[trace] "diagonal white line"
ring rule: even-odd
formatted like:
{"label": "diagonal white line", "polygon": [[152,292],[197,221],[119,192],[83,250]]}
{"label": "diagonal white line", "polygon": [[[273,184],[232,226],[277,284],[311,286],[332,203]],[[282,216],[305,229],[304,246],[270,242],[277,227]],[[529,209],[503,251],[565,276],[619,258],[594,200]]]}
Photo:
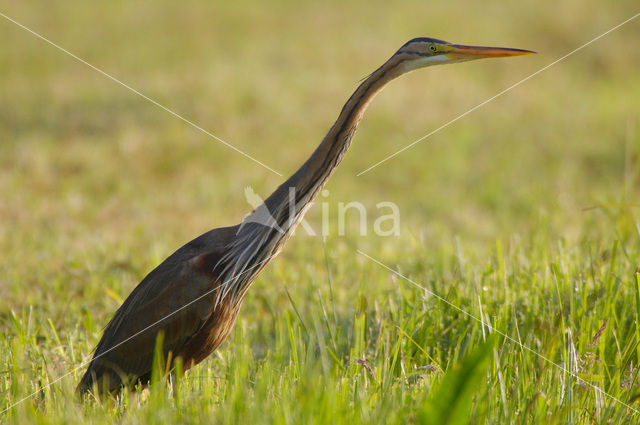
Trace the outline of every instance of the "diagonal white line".
{"label": "diagonal white line", "polygon": [[58,382],[73,373],[77,370],[82,368],[94,360],[99,358],[130,340],[138,336],[163,321],[208,295],[212,293],[217,289],[224,286],[227,283],[247,272],[269,261],[269,260],[277,255],[277,253],[268,257],[262,261],[223,282],[200,296],[163,317],[131,336],[112,347],[96,355],[89,360],[82,363],[78,366],[35,391],[14,403],[9,406],[0,412],[2,414],[29,399],[40,392]]}
{"label": "diagonal white line", "polygon": [[478,322],[490,330],[500,335],[519,346],[523,349],[531,353],[554,366],[573,377],[577,380],[581,382],[611,399],[638,414],[640,414],[640,411],[603,390],[599,387],[585,380],[573,372],[568,370],[563,366],[523,344],[519,341],[500,331],[473,314],[468,312],[428,289],[400,273],[378,260],[365,253],[357,248],[357,252],[368,259],[410,283],[418,288],[423,290],[440,301]]}
{"label": "diagonal white line", "polygon": [[11,22],[52,46],[68,55],[118,84],[122,86],[151,103],[214,139],[240,154],[276,174],[282,177],[282,174],[275,170],[248,154],[224,140],[184,117],[165,106],[152,99],[113,76],[91,64],[52,41],[1,12],[0,16]]}
{"label": "diagonal white line", "polygon": [[610,29],[554,61],[512,85],[486,100],[470,109],[425,135],[373,165],[357,174],[358,177],[366,173],[403,152],[433,135],[464,117],[506,93],[561,61],[586,47],[596,41],[638,17],[640,13],[638,13]]}

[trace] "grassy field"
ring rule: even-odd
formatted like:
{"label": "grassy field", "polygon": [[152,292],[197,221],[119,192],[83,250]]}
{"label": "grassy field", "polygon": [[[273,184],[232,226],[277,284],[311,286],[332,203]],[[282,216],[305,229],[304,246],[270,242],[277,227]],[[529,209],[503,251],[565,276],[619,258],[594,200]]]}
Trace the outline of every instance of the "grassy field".
{"label": "grassy field", "polygon": [[[637,13],[637,2],[625,0],[606,5],[596,0],[557,2],[552,6],[529,0],[509,4],[480,2],[341,2],[203,2],[135,1],[46,3],[0,1],[1,11],[288,176],[314,150],[356,84],[411,37],[430,36],[461,43],[511,46],[539,51],[537,56],[436,67],[413,73],[390,85],[370,107],[346,159],[327,186],[330,232],[324,239],[297,232],[278,259],[266,268],[248,293],[235,329],[224,346],[172,387],[157,376],[149,391],[115,400],[79,404],[73,391],[106,322],[140,279],[181,244],[212,228],[236,223],[250,210],[243,193],[248,185],[264,198],[284,179],[193,128],[0,16],[0,423],[259,423],[295,424],[420,423],[439,424],[492,423],[593,424],[640,423],[640,80],[639,17],[377,168],[357,178],[359,172]],[[361,201],[375,219],[379,202],[396,202],[401,212],[400,236],[376,237],[369,220],[367,236],[360,235],[358,217],[350,215],[345,236],[337,232],[338,204]],[[309,211],[308,222],[318,230],[324,210],[318,204]]]}

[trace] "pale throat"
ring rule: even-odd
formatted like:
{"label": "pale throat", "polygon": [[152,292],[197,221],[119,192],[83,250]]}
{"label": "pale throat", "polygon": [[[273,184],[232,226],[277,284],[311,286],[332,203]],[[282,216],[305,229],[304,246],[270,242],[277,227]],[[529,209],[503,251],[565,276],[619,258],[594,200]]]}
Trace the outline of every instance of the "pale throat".
{"label": "pale throat", "polygon": [[444,63],[448,63],[457,62],[457,60],[452,59],[445,54],[440,54],[432,56],[419,56],[414,59],[406,61],[401,65],[403,73],[410,72],[414,70],[426,67],[440,64]]}

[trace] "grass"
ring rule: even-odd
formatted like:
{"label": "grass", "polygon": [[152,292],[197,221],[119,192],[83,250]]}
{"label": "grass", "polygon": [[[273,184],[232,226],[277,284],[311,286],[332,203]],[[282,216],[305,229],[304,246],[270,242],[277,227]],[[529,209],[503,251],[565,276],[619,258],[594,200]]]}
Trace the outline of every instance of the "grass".
{"label": "grass", "polygon": [[[433,36],[456,42],[503,45],[538,50],[538,56],[433,68],[412,74],[388,87],[373,103],[343,164],[328,185],[329,235],[324,239],[299,232],[252,286],[232,335],[216,353],[182,378],[174,389],[159,377],[147,393],[80,405],[72,392],[83,370],[75,368],[88,358],[111,314],[144,275],[180,245],[210,228],[237,223],[249,209],[242,190],[249,185],[264,197],[283,180],[4,20],[0,21],[0,253],[0,410],[33,395],[0,415],[1,423],[358,423],[639,423],[640,305],[640,209],[640,149],[637,72],[639,23],[633,21],[362,177],[355,174],[636,13],[634,2],[567,1],[550,8],[533,1],[503,4],[404,2],[390,8],[386,2],[318,3],[279,1],[262,4],[243,2],[224,4],[118,1],[97,5],[75,1],[39,8],[20,2],[2,4],[0,10],[287,175],[314,149],[356,83],[410,37]],[[337,235],[337,204],[361,201],[375,217],[377,202],[394,201],[401,210],[401,236],[385,237],[359,236],[356,216],[349,217],[346,236]],[[421,289],[358,253],[358,249],[427,289]],[[307,216],[312,226],[320,229],[322,208],[316,205]],[[440,300],[438,296],[484,321],[486,326]],[[70,370],[72,374],[45,388]]]}

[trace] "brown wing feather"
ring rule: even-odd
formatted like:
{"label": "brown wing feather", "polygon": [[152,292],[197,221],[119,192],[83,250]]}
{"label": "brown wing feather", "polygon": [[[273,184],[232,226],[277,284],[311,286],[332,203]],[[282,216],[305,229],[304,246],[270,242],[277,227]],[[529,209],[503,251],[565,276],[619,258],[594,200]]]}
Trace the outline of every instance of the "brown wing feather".
{"label": "brown wing feather", "polygon": [[200,330],[210,317],[217,281],[213,268],[224,252],[230,240],[235,234],[235,228],[222,228],[213,230],[195,239],[178,250],[147,275],[123,303],[107,326],[95,352],[94,357],[78,387],[81,392],[88,391],[96,380],[100,389],[104,385],[101,381],[106,380],[106,386],[110,392],[120,387],[124,376],[130,379],[147,381],[151,370],[156,339],[159,333],[163,332],[163,347],[165,355],[170,351],[175,355],[181,352],[187,342]]}

